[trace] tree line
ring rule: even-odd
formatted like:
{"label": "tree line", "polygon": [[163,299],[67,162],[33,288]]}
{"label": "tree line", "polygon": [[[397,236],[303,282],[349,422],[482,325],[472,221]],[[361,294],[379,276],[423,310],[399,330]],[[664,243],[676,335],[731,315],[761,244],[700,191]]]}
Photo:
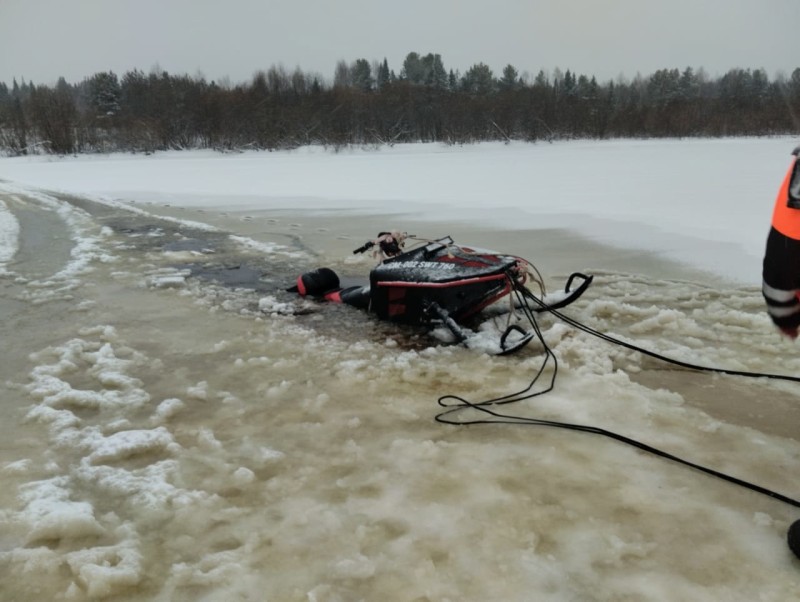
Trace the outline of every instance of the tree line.
{"label": "tree line", "polygon": [[551,74],[522,75],[509,63],[498,76],[482,62],[462,73],[446,69],[440,55],[410,52],[396,74],[385,61],[338,61],[331,83],[298,68],[291,72],[278,65],[256,73],[247,83],[208,82],[203,76],[174,75],[162,70],[97,73],[74,85],[61,78],[53,86],[13,81],[10,87],[0,81],[0,151],[8,155],[43,153],[62,154],[121,151],[144,152],[173,149],[285,149],[312,144],[336,147],[404,142],[440,142],[455,144],[494,140],[530,141],[587,138],[707,137],[794,134],[800,129],[800,68],[771,80],[763,69],[734,69],[719,77],[710,79],[702,69],[661,69],[645,77],[599,83],[596,78],[557,69]]}

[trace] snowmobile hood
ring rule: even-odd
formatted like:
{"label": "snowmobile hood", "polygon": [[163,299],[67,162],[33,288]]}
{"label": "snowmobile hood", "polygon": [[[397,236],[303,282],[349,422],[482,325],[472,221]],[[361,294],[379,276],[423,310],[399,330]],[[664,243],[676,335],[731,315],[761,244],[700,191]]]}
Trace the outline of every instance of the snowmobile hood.
{"label": "snowmobile hood", "polygon": [[434,283],[444,283],[474,278],[480,278],[502,274],[516,265],[517,258],[482,250],[478,251],[462,247],[447,246],[439,243],[432,243],[423,247],[409,251],[391,259],[386,260],[372,270],[371,281],[384,281]]}

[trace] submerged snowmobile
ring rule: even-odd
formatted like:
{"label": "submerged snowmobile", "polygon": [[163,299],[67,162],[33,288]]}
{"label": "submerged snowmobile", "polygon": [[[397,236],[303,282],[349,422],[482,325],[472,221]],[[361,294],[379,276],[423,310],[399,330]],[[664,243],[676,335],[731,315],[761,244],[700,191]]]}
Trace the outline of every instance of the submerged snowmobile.
{"label": "submerged snowmobile", "polygon": [[[459,245],[449,236],[433,240],[419,240],[416,246],[405,251],[406,240],[414,238],[404,233],[382,231],[377,238],[354,250],[354,255],[372,250],[379,263],[370,272],[368,285],[342,288],[337,274],[329,268],[320,268],[301,275],[289,290],[303,295],[349,305],[369,311],[384,320],[436,329],[444,326],[458,342],[468,343],[477,334],[468,327],[494,315],[508,314],[508,320],[499,338],[498,354],[508,354],[523,348],[535,335],[519,326],[520,319],[513,319],[517,312],[533,311],[538,312],[564,307],[579,298],[589,286],[593,277],[576,272],[570,276],[563,291],[545,296],[542,278],[530,263],[516,256]],[[537,296],[525,285],[528,281],[537,284],[541,293]],[[510,297],[508,305],[498,302],[505,297]]]}

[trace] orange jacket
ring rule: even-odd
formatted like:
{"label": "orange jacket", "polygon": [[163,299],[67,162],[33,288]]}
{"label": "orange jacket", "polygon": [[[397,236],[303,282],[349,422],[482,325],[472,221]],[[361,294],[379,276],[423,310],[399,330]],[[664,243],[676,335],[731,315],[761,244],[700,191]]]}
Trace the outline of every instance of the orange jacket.
{"label": "orange jacket", "polygon": [[800,240],[800,208],[793,208],[788,206],[789,200],[789,189],[798,159],[799,158],[795,157],[785,177],[777,197],[773,212],[772,225],[777,231],[786,236],[796,240]]}

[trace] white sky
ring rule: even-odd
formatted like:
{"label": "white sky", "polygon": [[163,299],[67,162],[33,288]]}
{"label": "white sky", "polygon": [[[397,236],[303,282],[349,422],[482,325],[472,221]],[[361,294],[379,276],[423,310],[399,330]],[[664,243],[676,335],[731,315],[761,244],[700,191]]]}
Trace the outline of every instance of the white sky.
{"label": "white sky", "polygon": [[712,78],[734,68],[765,68],[770,78],[780,73],[788,75],[800,64],[796,50],[800,3],[796,0],[497,0],[491,3],[471,0],[406,0],[402,2],[351,0],[127,0],[0,0],[0,81],[10,83],[15,78],[51,85],[61,75],[73,84],[96,72],[111,70],[120,75],[134,67],[147,72],[156,65],[172,73],[202,74],[209,79],[229,78],[234,83],[249,80],[254,72],[277,64],[332,78],[337,60],[386,60],[398,75],[407,52],[441,54],[446,68],[463,72],[480,61],[488,64],[498,76],[505,65],[513,64],[520,73],[569,69],[604,81],[622,76],[648,75],[660,68],[703,68]]}

